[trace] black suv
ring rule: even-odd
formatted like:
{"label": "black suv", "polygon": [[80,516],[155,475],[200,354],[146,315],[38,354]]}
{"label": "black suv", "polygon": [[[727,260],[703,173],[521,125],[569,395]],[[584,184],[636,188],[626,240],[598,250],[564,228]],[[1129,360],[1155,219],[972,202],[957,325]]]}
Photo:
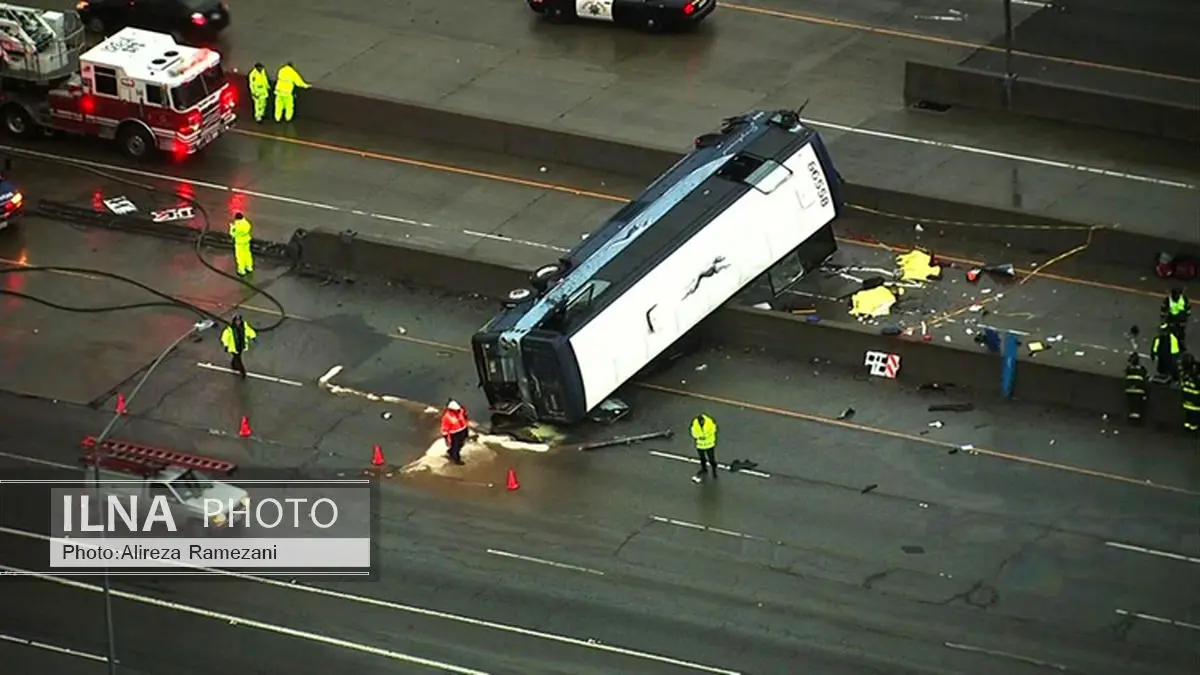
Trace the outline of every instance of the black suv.
{"label": "black suv", "polygon": [[171,34],[178,42],[209,42],[230,24],[229,7],[221,0],[80,0],[76,6],[76,10],[87,29],[100,35],[110,35],[125,27],[131,27]]}

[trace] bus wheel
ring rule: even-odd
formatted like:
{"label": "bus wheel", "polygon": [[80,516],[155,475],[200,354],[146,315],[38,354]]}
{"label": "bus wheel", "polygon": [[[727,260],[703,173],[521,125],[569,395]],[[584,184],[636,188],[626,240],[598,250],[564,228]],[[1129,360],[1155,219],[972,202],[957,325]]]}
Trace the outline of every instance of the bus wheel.
{"label": "bus wheel", "polygon": [[147,130],[130,122],[118,132],[118,140],[122,154],[131,159],[141,160],[147,157],[154,148],[153,139]]}
{"label": "bus wheel", "polygon": [[532,296],[532,290],[525,288],[518,288],[508,292],[503,302],[504,306],[509,308],[517,306],[521,302],[526,300]]}
{"label": "bus wheel", "polygon": [[24,108],[14,104],[4,108],[3,113],[3,124],[5,131],[15,138],[26,138],[32,135],[36,129],[36,124],[30,115]]}
{"label": "bus wheel", "polygon": [[562,269],[560,265],[553,263],[539,267],[531,274],[530,281],[531,285],[537,290],[539,294],[545,293],[550,286],[558,277]]}

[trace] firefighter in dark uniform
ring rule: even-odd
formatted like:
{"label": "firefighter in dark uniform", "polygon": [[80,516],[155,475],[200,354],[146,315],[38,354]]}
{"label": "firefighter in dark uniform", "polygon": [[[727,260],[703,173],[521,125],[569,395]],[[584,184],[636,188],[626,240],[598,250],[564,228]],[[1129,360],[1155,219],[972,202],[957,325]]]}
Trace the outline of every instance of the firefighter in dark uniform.
{"label": "firefighter in dark uniform", "polygon": [[239,314],[235,314],[228,325],[224,330],[221,337],[222,344],[231,356],[231,369],[239,374],[244,380],[248,375],[243,363],[242,356],[249,348],[252,340],[256,339],[257,333],[249,323],[244,321],[243,317]]}
{"label": "firefighter in dark uniform", "polygon": [[1166,382],[1174,382],[1178,376],[1178,362],[1181,351],[1181,343],[1177,335],[1171,332],[1167,324],[1160,325],[1158,334],[1152,343],[1151,354],[1156,363],[1157,378]]}
{"label": "firefighter in dark uniform", "polygon": [[1163,301],[1161,312],[1161,323],[1166,325],[1178,338],[1181,344],[1186,345],[1186,329],[1190,314],[1190,303],[1181,287],[1174,287]]}
{"label": "firefighter in dark uniform", "polygon": [[1139,356],[1136,352],[1130,354],[1125,372],[1125,393],[1127,401],[1127,419],[1134,424],[1141,424],[1144,418],[1147,398],[1147,391],[1146,387],[1148,374],[1146,368],[1141,365]]}
{"label": "firefighter in dark uniform", "polygon": [[1200,434],[1200,364],[1193,358],[1191,354],[1185,353],[1180,364],[1181,395],[1184,417],[1184,426],[1187,431],[1193,434]]}

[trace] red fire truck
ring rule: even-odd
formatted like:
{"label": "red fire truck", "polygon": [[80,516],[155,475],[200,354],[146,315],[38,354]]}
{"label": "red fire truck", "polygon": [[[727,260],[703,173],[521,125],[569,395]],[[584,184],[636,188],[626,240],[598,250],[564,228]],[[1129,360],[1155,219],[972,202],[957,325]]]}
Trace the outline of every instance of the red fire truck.
{"label": "red fire truck", "polygon": [[0,123],[7,132],[20,138],[48,131],[60,131],[117,140],[120,150],[129,158],[144,159],[160,151],[180,159],[197,152],[233,126],[236,119],[236,88],[228,81],[218,52],[177,44],[169,35],[127,27],[83,53],[83,30],[76,14],[0,4]]}

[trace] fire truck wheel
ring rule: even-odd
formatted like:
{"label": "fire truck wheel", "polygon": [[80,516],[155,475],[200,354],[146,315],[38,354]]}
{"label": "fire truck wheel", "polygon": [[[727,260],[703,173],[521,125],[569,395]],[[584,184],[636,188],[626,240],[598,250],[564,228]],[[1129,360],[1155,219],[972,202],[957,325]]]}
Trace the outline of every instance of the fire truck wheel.
{"label": "fire truck wheel", "polygon": [[132,159],[142,159],[148,156],[155,148],[152,137],[143,127],[130,123],[120,129],[118,136],[121,152],[126,156]]}
{"label": "fire truck wheel", "polygon": [[36,129],[36,124],[28,112],[18,105],[11,105],[3,108],[3,123],[5,131],[14,137],[20,138],[24,138],[32,135]]}

